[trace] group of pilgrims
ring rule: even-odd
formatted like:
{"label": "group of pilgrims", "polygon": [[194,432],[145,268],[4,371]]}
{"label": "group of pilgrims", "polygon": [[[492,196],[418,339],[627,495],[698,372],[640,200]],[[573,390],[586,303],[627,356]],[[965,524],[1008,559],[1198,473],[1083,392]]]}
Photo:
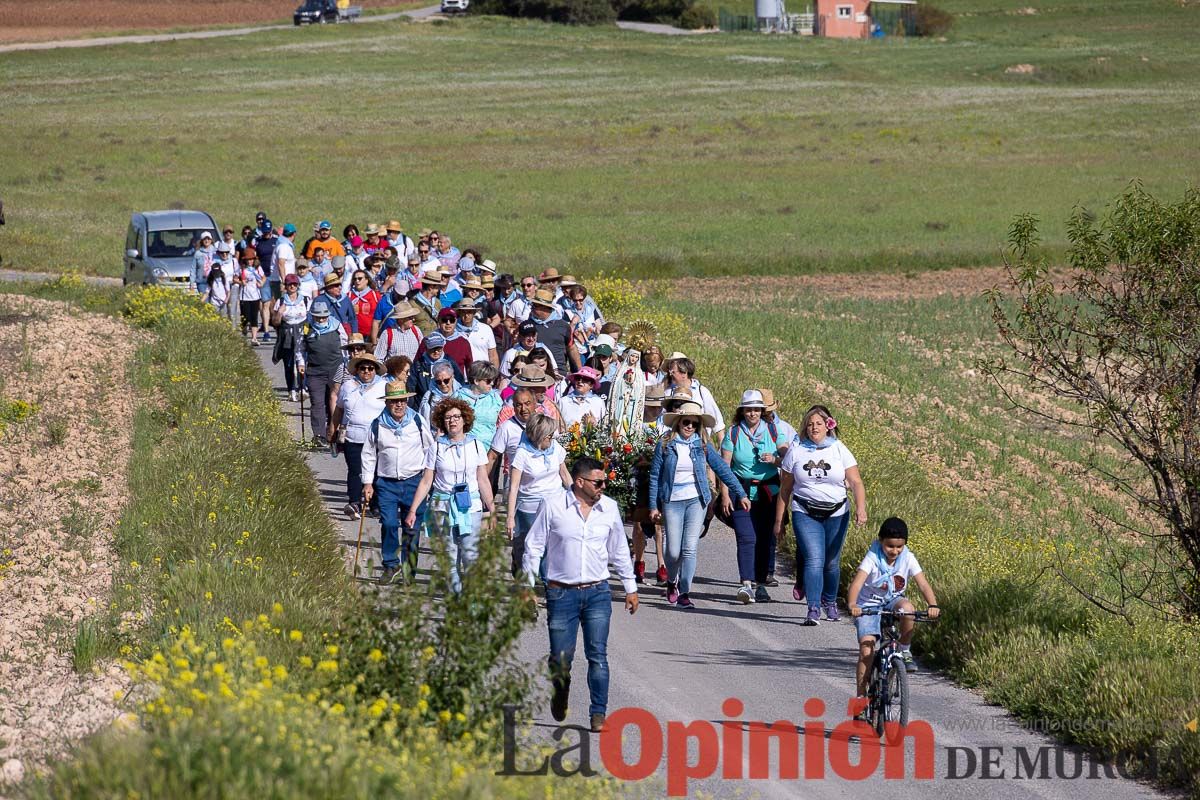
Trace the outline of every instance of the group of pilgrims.
{"label": "group of pilgrims", "polygon": [[[617,437],[654,441],[633,477],[636,500],[624,511],[632,526],[632,565],[637,584],[655,580],[679,609],[691,609],[699,543],[715,516],[730,524],[737,538],[738,601],[769,602],[776,586],[776,544],[789,515],[801,557],[791,594],[808,605],[806,624],[836,618],[840,552],[852,510],[859,524],[866,522],[866,496],[854,457],[838,436],[837,420],[823,404],[810,407],[796,429],[782,418],[772,389],[761,386],[744,389],[728,424],[712,393],[696,376],[696,363],[683,352],[662,353],[656,328],[646,321],[611,322],[580,281],[553,268],[516,278],[474,249],[458,250],[444,233],[425,229],[413,240],[396,223],[345,227],[340,241],[326,220],[316,224],[308,241],[297,245],[294,224],[277,231],[262,212],[238,237],[228,227],[218,246],[206,231],[196,245],[195,287],[205,300],[236,315],[250,345],[271,345],[290,399],[306,403],[312,442],[345,457],[348,518],[377,517],[382,530],[382,585],[413,580],[422,533],[448,554],[450,591],[460,591],[486,529],[485,517],[502,505],[515,578],[538,580],[524,562],[526,538],[544,501],[572,485],[566,442],[584,428],[604,426]],[[647,574],[648,541],[655,541],[656,569]]]}

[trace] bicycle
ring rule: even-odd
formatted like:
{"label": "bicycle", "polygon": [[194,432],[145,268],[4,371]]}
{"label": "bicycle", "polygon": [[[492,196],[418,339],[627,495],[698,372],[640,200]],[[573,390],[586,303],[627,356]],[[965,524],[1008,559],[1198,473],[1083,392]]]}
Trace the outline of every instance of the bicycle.
{"label": "bicycle", "polygon": [[[893,743],[900,738],[909,718],[910,695],[906,668],[898,648],[900,635],[896,627],[896,617],[909,617],[918,622],[935,622],[926,612],[913,612],[889,611],[876,607],[862,609],[862,615],[880,615],[880,633],[868,679],[868,691],[867,721],[880,736],[887,736],[888,742]],[[888,723],[894,723],[889,730]]]}

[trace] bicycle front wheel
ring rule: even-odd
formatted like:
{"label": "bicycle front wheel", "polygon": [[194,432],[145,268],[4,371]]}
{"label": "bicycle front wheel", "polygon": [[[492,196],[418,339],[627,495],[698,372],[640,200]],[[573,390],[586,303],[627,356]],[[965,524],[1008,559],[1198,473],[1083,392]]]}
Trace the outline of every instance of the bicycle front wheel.
{"label": "bicycle front wheel", "polygon": [[894,743],[900,739],[909,719],[909,688],[906,667],[898,657],[892,661],[884,682],[885,686],[882,696],[881,711],[877,730],[890,742]]}

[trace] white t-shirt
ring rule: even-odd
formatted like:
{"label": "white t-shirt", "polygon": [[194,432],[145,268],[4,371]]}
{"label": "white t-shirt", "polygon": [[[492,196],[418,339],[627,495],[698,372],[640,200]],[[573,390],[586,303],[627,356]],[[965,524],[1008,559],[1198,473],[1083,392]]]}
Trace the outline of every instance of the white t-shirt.
{"label": "white t-shirt", "polygon": [[295,254],[294,247],[291,241],[285,237],[279,237],[272,258],[270,278],[274,280],[281,281],[287,275],[295,273]]}
{"label": "white t-shirt", "polygon": [[299,286],[300,290],[300,294],[311,299],[315,299],[320,292],[320,286],[311,271],[301,279]]}
{"label": "white t-shirt", "polygon": [[489,351],[496,349],[496,342],[494,334],[490,327],[481,323],[477,323],[472,331],[465,335],[471,346],[473,361],[490,361]]}
{"label": "white t-shirt", "polygon": [[512,469],[522,471],[522,476],[518,491],[518,509],[522,511],[537,511],[543,498],[562,492],[563,486],[559,473],[560,467],[566,460],[566,450],[557,442],[552,442],[550,458],[535,455],[524,448],[517,448],[512,461]]}
{"label": "white t-shirt", "polygon": [[509,464],[511,464],[524,432],[524,427],[517,422],[515,415],[498,426],[491,446],[492,450],[505,456]]}
{"label": "white t-shirt", "polygon": [[[477,467],[487,465],[486,449],[476,438],[468,434],[461,444],[448,444],[439,438],[435,439],[434,446],[427,450],[424,468],[434,470],[433,492],[437,493],[450,494],[456,484],[466,483],[473,494],[478,494]],[[472,504],[471,511],[482,511],[482,499],[475,499]]]}
{"label": "white t-shirt", "polygon": [[564,425],[568,427],[575,422],[582,422],[585,415],[591,414],[595,422],[599,422],[605,414],[606,408],[603,398],[593,393],[583,398],[572,392],[557,401],[561,412]]}
{"label": "white t-shirt", "polygon": [[[867,573],[867,580],[858,596],[857,605],[861,606],[878,605],[886,598],[886,574],[877,556],[869,550],[857,569]],[[893,595],[903,595],[911,578],[923,571],[916,558],[906,546],[897,558],[895,564],[887,568],[891,573]]]}
{"label": "white t-shirt", "polygon": [[691,447],[676,440],[673,443],[677,458],[671,493],[669,500],[671,502],[694,499],[700,496],[696,485],[695,468],[691,455]]}
{"label": "white t-shirt", "polygon": [[[795,498],[821,502],[838,502],[846,499],[845,473],[847,469],[857,466],[857,461],[845,445],[835,440],[830,446],[815,450],[804,446],[801,442],[796,442],[789,448],[780,465],[780,470],[792,474],[794,479],[793,497],[791,501],[791,510],[796,511],[804,510]],[[849,503],[842,506],[833,516],[837,516],[848,513]]]}
{"label": "white t-shirt", "polygon": [[260,268],[243,268],[242,273],[243,284],[241,288],[241,299],[244,301],[252,301],[256,302],[261,301],[261,288],[258,282],[260,280],[265,280],[265,276]]}

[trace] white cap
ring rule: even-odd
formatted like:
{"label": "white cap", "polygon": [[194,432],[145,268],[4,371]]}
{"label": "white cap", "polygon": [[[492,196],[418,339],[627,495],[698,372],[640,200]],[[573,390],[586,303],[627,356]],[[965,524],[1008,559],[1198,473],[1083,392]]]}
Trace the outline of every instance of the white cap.
{"label": "white cap", "polygon": [[231,248],[229,244],[223,241],[217,244],[216,251],[219,253],[227,253],[231,252]]}
{"label": "white cap", "polygon": [[593,341],[591,345],[594,348],[601,345],[607,345],[615,350],[616,343],[612,336],[605,334],[599,334]]}
{"label": "white cap", "polygon": [[210,240],[214,238],[211,232],[206,230],[201,232],[199,238],[201,239],[205,238],[209,238]]}

